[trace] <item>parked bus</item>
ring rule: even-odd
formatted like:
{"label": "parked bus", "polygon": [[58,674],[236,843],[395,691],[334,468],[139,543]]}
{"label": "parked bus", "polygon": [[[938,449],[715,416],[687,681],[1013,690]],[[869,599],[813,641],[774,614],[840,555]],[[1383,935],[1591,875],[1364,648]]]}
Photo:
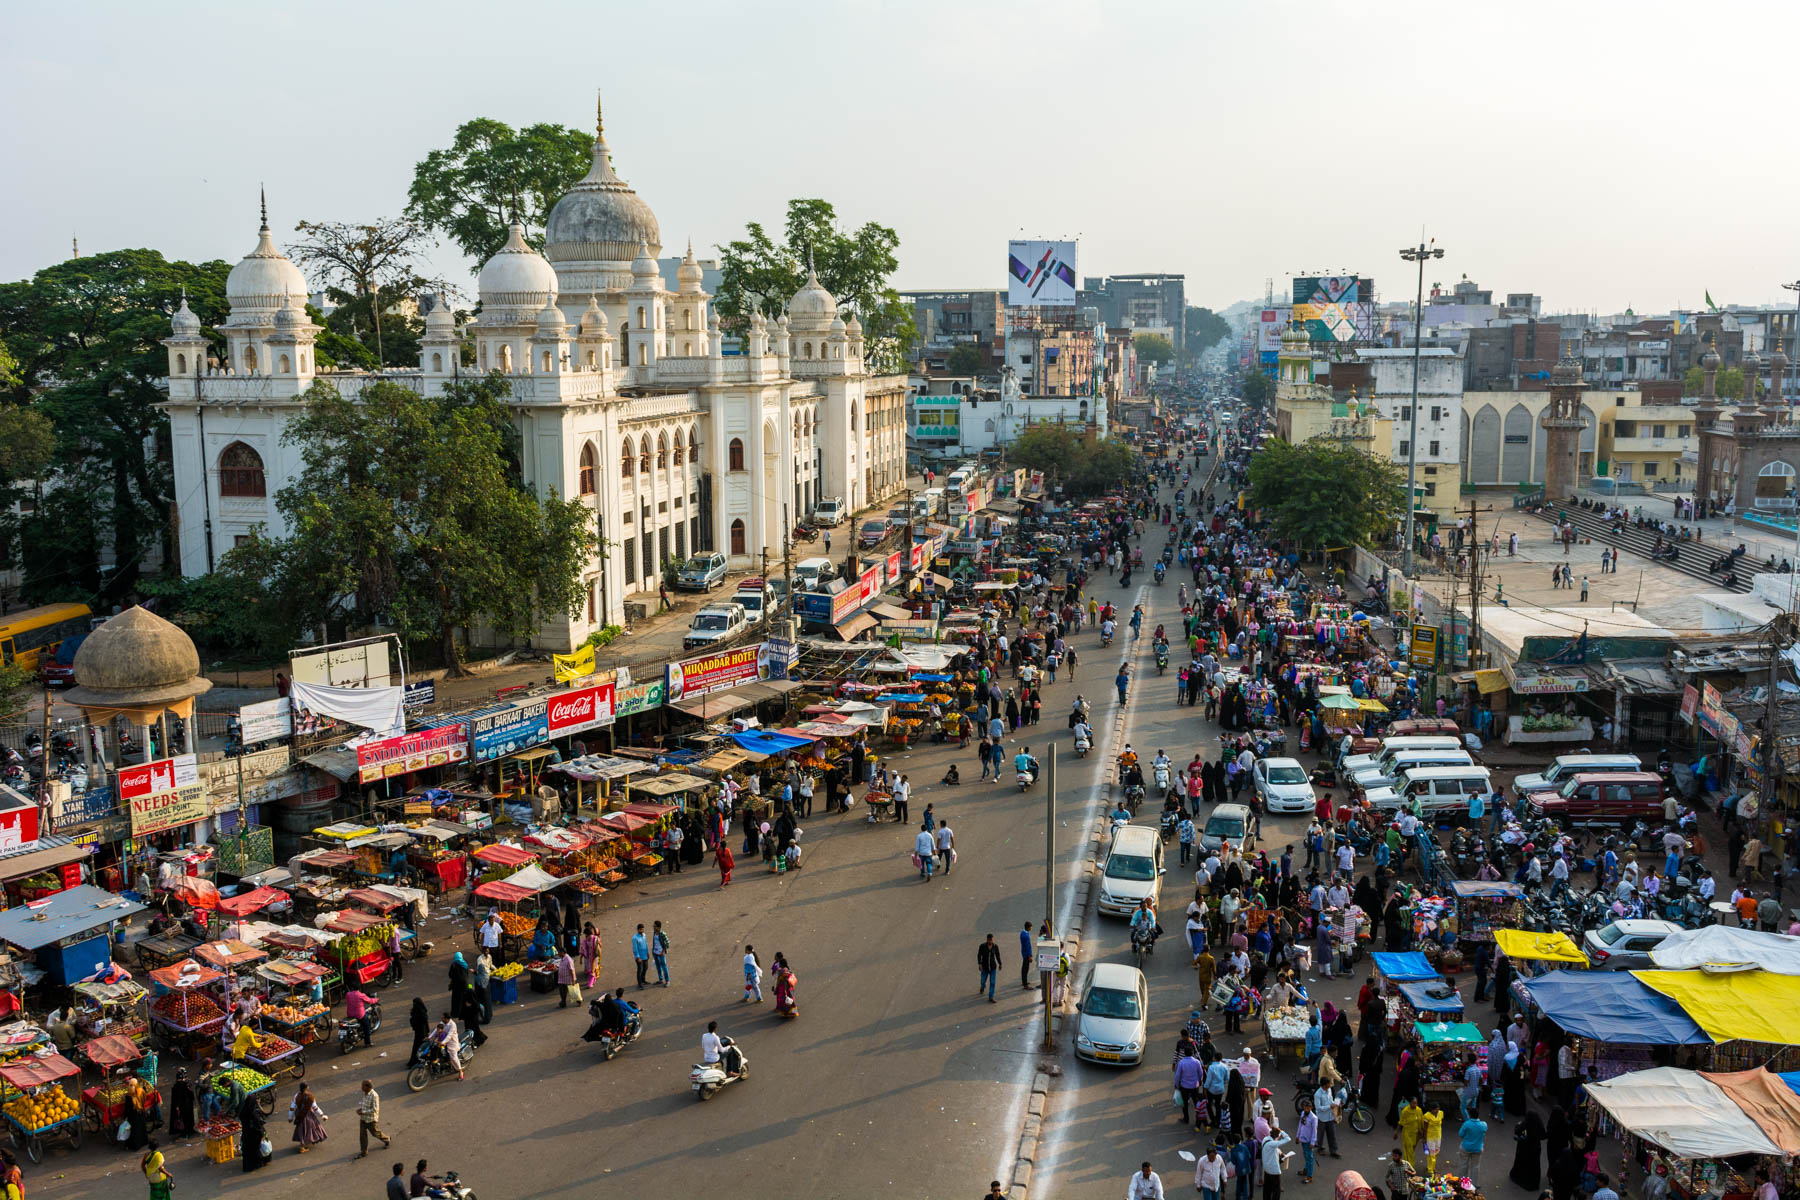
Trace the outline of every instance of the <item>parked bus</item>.
{"label": "parked bus", "polygon": [[0,664],[18,664],[34,670],[39,666],[40,656],[50,657],[63,639],[89,632],[91,612],[87,605],[66,603],[41,606],[0,617]]}

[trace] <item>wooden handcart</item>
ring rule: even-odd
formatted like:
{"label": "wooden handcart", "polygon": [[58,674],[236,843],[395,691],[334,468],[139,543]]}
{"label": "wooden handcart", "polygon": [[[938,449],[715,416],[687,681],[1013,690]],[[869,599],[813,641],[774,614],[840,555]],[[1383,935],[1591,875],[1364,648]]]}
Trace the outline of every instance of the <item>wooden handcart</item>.
{"label": "wooden handcart", "polygon": [[80,1149],[83,1140],[82,1117],[79,1105],[61,1086],[61,1080],[80,1076],[79,1068],[59,1055],[52,1052],[15,1060],[0,1067],[0,1078],[6,1085],[0,1094],[6,1098],[0,1114],[4,1117],[12,1146],[24,1152],[34,1164],[42,1161],[47,1139],[66,1140],[71,1149]]}

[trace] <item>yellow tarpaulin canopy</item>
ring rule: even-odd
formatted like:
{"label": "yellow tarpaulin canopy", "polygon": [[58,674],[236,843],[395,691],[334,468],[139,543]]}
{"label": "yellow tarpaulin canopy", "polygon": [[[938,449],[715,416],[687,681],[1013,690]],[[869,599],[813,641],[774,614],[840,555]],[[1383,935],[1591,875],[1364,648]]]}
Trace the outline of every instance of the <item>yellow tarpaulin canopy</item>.
{"label": "yellow tarpaulin canopy", "polygon": [[1753,971],[1713,974],[1702,970],[1682,971],[1633,971],[1633,975],[1650,988],[1674,1000],[1716,1043],[1739,1039],[1781,1045],[1800,1045],[1800,977]]}
{"label": "yellow tarpaulin canopy", "polygon": [[1359,698],[1359,708],[1364,711],[1379,712],[1387,712],[1388,708],[1378,700],[1371,697]]}
{"label": "yellow tarpaulin canopy", "polygon": [[1510,686],[1504,671],[1500,669],[1482,669],[1474,672],[1474,681],[1480,694],[1486,695],[1505,690]]}
{"label": "yellow tarpaulin canopy", "polygon": [[1535,932],[1513,929],[1501,929],[1493,931],[1498,951],[1512,959],[1587,964],[1587,958],[1567,934],[1556,932]]}

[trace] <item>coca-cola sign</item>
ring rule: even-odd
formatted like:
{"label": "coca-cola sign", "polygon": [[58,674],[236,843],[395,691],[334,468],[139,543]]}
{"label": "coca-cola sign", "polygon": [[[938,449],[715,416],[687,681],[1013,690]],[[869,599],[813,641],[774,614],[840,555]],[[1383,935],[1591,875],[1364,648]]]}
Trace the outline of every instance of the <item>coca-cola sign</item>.
{"label": "coca-cola sign", "polygon": [[572,690],[549,697],[548,728],[550,736],[556,737],[599,726],[609,725],[614,721],[615,683],[609,682]]}

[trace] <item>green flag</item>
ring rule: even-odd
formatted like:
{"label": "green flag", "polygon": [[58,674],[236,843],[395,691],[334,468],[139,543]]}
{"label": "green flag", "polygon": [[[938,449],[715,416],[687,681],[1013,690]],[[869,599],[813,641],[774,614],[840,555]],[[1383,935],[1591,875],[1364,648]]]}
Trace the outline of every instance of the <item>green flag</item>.
{"label": "green flag", "polygon": [[1705,302],[1709,310],[1714,312],[1718,311],[1717,304],[1712,300],[1709,290],[1704,292],[1705,298]]}

